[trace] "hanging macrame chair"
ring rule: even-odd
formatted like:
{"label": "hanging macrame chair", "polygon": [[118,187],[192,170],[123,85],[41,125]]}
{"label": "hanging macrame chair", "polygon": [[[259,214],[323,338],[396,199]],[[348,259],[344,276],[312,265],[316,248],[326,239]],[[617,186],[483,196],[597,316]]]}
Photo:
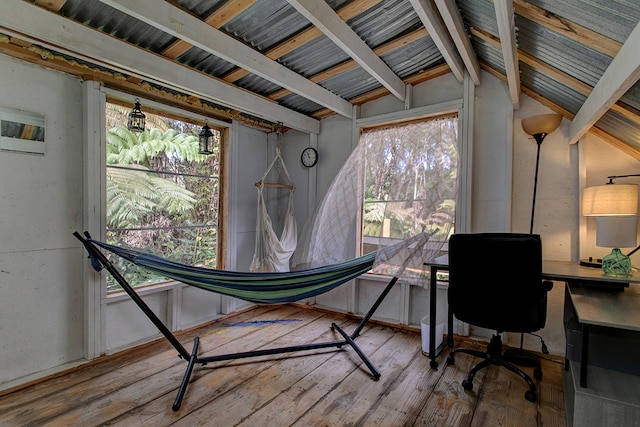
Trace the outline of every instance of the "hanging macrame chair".
{"label": "hanging macrame chair", "polygon": [[[294,215],[293,194],[295,187],[281,155],[280,149],[276,146],[276,155],[263,176],[255,185],[258,193],[257,208],[256,236],[254,256],[250,268],[250,272],[289,272],[289,261],[297,246],[297,223]],[[280,237],[274,232],[272,221],[267,209],[264,193],[264,187],[269,187],[288,190],[288,200],[282,233]],[[265,181],[272,169],[278,162],[290,184],[270,183]]]}

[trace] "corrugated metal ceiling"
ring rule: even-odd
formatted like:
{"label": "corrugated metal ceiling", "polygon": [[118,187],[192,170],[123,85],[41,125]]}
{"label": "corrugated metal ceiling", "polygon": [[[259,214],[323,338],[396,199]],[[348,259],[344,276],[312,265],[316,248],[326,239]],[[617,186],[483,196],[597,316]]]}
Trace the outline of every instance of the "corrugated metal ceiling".
{"label": "corrugated metal ceiling", "polygon": [[[600,80],[615,56],[607,46],[618,47],[627,41],[640,20],[640,1],[631,0],[513,0],[521,87],[545,100],[548,105],[572,119],[583,106],[591,90]],[[393,85],[392,79],[385,81],[351,59],[352,53],[336,42],[336,34],[322,34],[297,8],[296,1],[305,5],[306,0],[174,0],[169,3],[216,28],[281,65],[345,100],[357,98],[359,103],[378,96]],[[116,8],[127,1],[115,0],[112,7],[99,0],[75,0],[59,1],[29,0],[27,4],[40,5],[62,16],[195,70],[262,97],[268,97],[279,105],[304,115],[319,118],[340,110],[340,102],[323,101],[303,86],[290,85],[287,77],[279,81],[252,73],[199,47],[179,43],[179,38]],[[424,24],[415,8],[419,4],[430,6],[431,2],[411,0],[326,0],[327,4],[343,23],[382,59],[384,65],[401,79],[415,79],[444,64],[445,60],[434,38],[424,30]],[[453,9],[459,11],[464,27],[471,39],[473,52],[481,67],[495,75],[505,75],[505,61],[502,53],[494,0],[457,0]],[[620,98],[617,106],[597,120],[597,127],[640,152],[640,86],[638,82]],[[434,14],[445,13],[441,7],[450,0],[436,0]],[[166,6],[161,0],[147,2],[150,8]],[[322,11],[315,16],[321,20],[328,12]],[[86,54],[79,57],[83,61],[90,61]],[[591,35],[582,39],[585,30]],[[168,92],[180,89],[167,87]],[[396,46],[394,40],[404,40]],[[364,52],[358,45],[355,51]]]}

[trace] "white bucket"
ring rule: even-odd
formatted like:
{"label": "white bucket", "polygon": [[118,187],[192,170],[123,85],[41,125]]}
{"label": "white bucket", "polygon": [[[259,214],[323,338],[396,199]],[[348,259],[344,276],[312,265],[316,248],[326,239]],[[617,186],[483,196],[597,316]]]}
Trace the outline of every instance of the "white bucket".
{"label": "white bucket", "polygon": [[[429,316],[425,316],[425,317],[421,319],[422,353],[428,354],[430,341],[429,336],[429,331],[430,327],[429,322],[430,321]],[[435,334],[435,348],[437,349],[443,341],[444,329],[445,323],[443,322],[436,325]]]}

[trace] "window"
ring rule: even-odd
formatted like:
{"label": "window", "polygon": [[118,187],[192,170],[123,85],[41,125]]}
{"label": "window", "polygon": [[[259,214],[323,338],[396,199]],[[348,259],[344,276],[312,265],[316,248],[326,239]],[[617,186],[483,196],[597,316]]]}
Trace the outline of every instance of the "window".
{"label": "window", "polygon": [[458,169],[458,117],[456,115],[362,130],[360,141],[366,148],[366,165],[364,169],[365,193],[362,214],[362,252],[367,253],[424,231],[428,234],[435,232],[430,241],[446,242],[455,218]]}
{"label": "window", "polygon": [[[127,247],[138,248],[172,260],[192,265],[201,265],[214,268],[218,265],[218,217],[220,189],[221,132],[213,127],[216,142],[212,155],[199,155],[198,138],[202,123],[198,124],[146,112],[146,130],[135,134],[126,128],[127,116],[130,109],[107,102],[106,115],[106,207],[106,238],[109,243]],[[157,283],[166,279],[143,269],[137,268],[114,256],[111,261],[115,263],[131,285],[137,286]],[[119,289],[119,285],[109,276],[107,280],[107,290]]]}

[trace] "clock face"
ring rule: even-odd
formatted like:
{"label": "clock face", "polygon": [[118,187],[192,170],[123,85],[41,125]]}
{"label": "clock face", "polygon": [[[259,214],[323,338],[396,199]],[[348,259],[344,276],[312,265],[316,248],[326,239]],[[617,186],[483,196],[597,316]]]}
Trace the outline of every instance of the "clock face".
{"label": "clock face", "polygon": [[318,158],[318,154],[316,150],[311,147],[307,147],[309,148],[304,149],[301,156],[301,160],[304,166],[306,167],[310,167],[314,166],[317,162]]}

